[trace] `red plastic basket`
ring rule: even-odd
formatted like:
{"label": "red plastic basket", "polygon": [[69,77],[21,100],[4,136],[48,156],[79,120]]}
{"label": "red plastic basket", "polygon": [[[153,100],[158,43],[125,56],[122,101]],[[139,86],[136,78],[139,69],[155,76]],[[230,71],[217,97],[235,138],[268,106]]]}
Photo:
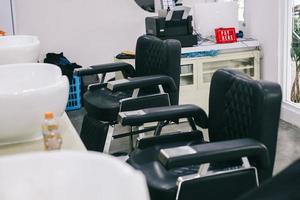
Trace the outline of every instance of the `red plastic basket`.
{"label": "red plastic basket", "polygon": [[230,43],[237,42],[237,40],[235,28],[217,28],[219,29],[215,29],[216,44],[217,43]]}

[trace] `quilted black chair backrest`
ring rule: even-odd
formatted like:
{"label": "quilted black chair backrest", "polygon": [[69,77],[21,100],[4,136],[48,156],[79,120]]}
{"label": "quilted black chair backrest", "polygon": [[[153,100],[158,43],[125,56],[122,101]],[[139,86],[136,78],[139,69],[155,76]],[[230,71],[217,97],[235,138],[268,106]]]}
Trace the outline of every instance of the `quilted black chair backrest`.
{"label": "quilted black chair backrest", "polygon": [[212,78],[210,91],[209,108],[209,133],[210,141],[219,141],[242,138],[252,138],[264,144],[269,149],[271,163],[273,169],[276,148],[278,127],[279,123],[282,94],[279,84],[262,81],[256,81],[241,72],[230,70],[222,70],[217,71]]}
{"label": "quilted black chair backrest", "polygon": [[[136,72],[136,76],[159,75],[166,75],[172,77],[179,91],[170,95],[170,100],[172,105],[178,105],[179,95],[180,73],[181,46],[180,42],[176,40],[161,40],[154,36],[147,35],[143,35],[138,38],[136,48],[136,58],[135,62]],[[151,93],[154,89],[153,88],[146,90]]]}

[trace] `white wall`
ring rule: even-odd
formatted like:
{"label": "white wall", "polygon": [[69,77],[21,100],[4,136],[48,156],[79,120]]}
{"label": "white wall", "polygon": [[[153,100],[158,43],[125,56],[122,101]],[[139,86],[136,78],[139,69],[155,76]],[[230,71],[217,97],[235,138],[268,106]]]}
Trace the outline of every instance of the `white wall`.
{"label": "white wall", "polygon": [[[123,50],[129,49],[134,50],[137,37],[145,33],[145,26],[144,21],[145,17],[153,14],[146,12],[139,8],[133,0],[41,0],[14,0],[16,13],[16,34],[31,34],[36,35],[40,38],[42,46],[42,59],[47,52],[63,52],[72,62],[76,62],[84,66],[88,66],[97,63],[111,62],[114,56]],[[199,2],[209,2],[212,0],[184,0],[184,5],[191,6]]]}
{"label": "white wall", "polygon": [[[64,52],[69,59],[85,66],[97,63],[110,62],[116,54],[125,49],[134,49],[137,36],[145,33],[144,17],[152,15],[138,7],[133,0],[27,0],[15,0],[16,8],[16,29],[18,34],[31,34],[39,36],[42,44],[43,54],[47,52]],[[280,0],[245,0],[245,14],[246,26],[248,35],[259,40],[261,44],[263,52],[262,69],[262,76],[264,80],[278,81],[278,48],[279,10],[278,5]],[[204,2],[208,0],[184,0],[184,4],[190,6],[197,2]]]}
{"label": "white wall", "polygon": [[[285,39],[287,33],[287,29],[286,25],[285,18],[286,1],[278,0],[246,0],[245,4],[246,10],[246,23],[249,33],[260,41],[262,46],[264,55],[263,59],[262,66],[263,79],[277,82],[282,85],[283,93],[283,97],[285,97],[285,90],[284,85],[287,81],[284,74],[285,70],[283,70],[288,68],[284,55],[288,51],[285,47],[285,42],[287,42]],[[283,99],[281,114],[281,119],[300,127],[300,109],[291,104],[287,102]]]}
{"label": "white wall", "polygon": [[4,31],[9,35],[13,34],[13,25],[12,20],[11,7],[10,0],[0,0],[0,30]]}
{"label": "white wall", "polygon": [[245,0],[245,16],[246,28],[248,36],[258,39],[261,44],[263,55],[262,66],[261,71],[263,80],[266,80],[278,82],[279,60],[278,62],[279,39],[279,0]]}
{"label": "white wall", "polygon": [[[140,35],[145,33],[144,17],[151,15],[138,7],[133,0],[15,0],[16,6],[16,16],[17,20],[16,27],[18,34],[31,34],[39,36],[42,44],[43,54],[47,52],[59,52],[63,51],[68,58],[72,61],[85,66],[91,65],[97,63],[111,62],[114,55],[125,49],[134,49],[136,38]],[[284,0],[245,0],[245,16],[247,35],[259,40],[261,44],[263,55],[261,72],[264,80],[274,81],[279,82],[281,74],[279,73],[281,66],[280,59],[282,56],[280,52],[280,32],[282,28],[279,17],[281,7],[278,5]],[[292,119],[299,119],[300,111],[296,113],[294,109],[283,108],[282,113],[282,117],[286,120],[295,123],[300,127],[300,120],[296,121]],[[185,5],[190,6],[199,1],[206,2],[210,0],[184,0]]]}
{"label": "white wall", "polygon": [[137,37],[145,33],[145,27],[144,20],[150,13],[144,11],[137,6],[133,0],[25,0],[15,0],[16,18],[16,28],[17,34],[30,34],[37,35],[41,41],[43,55],[47,52],[64,52],[67,57],[73,62],[86,66],[100,63],[111,62],[114,56],[123,50],[130,49],[135,49],[135,45]]}

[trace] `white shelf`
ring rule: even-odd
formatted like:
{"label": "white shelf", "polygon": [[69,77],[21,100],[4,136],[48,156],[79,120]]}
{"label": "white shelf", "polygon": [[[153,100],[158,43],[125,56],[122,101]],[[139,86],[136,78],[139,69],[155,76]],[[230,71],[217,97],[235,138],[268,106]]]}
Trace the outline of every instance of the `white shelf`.
{"label": "white shelf", "polygon": [[188,53],[206,51],[216,50],[225,51],[244,51],[256,49],[260,46],[258,45],[260,45],[258,41],[253,39],[244,39],[246,40],[241,40],[235,43],[220,44],[216,44],[216,43],[210,41],[204,42],[197,46],[192,47],[182,48],[182,53]]}
{"label": "white shelf", "polygon": [[[224,67],[225,69],[236,70],[252,69],[254,69],[254,66],[247,66],[243,67],[239,67],[235,68],[229,67]],[[210,74],[215,72],[217,70],[209,70],[207,71],[203,71],[203,74]]]}

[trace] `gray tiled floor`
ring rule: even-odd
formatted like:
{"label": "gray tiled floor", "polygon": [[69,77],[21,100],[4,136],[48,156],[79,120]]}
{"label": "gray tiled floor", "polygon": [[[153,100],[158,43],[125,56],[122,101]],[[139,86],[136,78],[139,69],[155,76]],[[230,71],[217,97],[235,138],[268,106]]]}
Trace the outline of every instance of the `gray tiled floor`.
{"label": "gray tiled floor", "polygon": [[[277,173],[289,165],[294,161],[300,158],[300,128],[294,126],[286,122],[282,121],[280,123],[279,130],[277,150],[275,166],[274,171],[275,175]],[[82,109],[77,111],[67,112],[75,128],[80,133],[83,116],[86,112]],[[122,151],[127,149],[128,145],[128,139],[127,138],[120,140],[114,140],[111,147],[111,151]],[[179,128],[181,129],[184,125],[183,123]]]}
{"label": "gray tiled floor", "polygon": [[276,173],[280,171],[286,167],[294,161],[298,159],[300,159],[300,128],[283,121],[280,122],[278,136],[277,151],[275,165],[274,173]]}

